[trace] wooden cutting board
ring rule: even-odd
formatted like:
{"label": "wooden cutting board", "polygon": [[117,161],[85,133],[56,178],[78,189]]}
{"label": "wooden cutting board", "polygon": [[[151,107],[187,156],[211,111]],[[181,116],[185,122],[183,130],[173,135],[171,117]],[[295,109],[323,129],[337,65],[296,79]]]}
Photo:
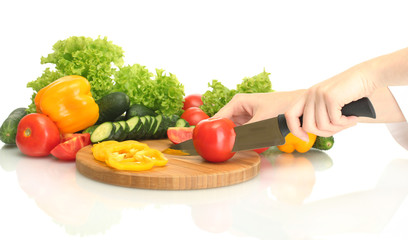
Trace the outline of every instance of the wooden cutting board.
{"label": "wooden cutting board", "polygon": [[[253,151],[245,151],[236,153],[234,157],[225,162],[219,163],[213,163],[205,161],[199,156],[178,156],[165,154],[169,161],[164,167],[154,167],[150,170],[137,172],[133,171],[122,171],[116,170],[99,161],[95,160],[91,150],[91,145],[83,148],[77,153],[76,160],[76,167],[80,173],[89,178],[102,182],[110,184],[128,187],[148,189],[179,190],[212,188],[226,186],[239,183],[253,178],[258,174],[260,166],[260,155]],[[167,149],[171,144],[170,140],[165,139],[161,140],[155,140],[143,141],[150,147],[161,151]]]}

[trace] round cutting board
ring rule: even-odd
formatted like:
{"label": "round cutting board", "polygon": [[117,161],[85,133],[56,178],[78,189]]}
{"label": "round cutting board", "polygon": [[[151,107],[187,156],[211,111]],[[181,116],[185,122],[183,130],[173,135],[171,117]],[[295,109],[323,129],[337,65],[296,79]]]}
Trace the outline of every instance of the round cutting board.
{"label": "round cutting board", "polygon": [[[239,183],[253,178],[258,174],[260,166],[260,155],[253,151],[247,151],[237,152],[234,157],[225,162],[219,163],[215,163],[207,162],[199,156],[181,156],[164,154],[168,159],[168,163],[162,167],[154,167],[150,170],[137,172],[133,171],[124,171],[116,170],[108,166],[103,162],[98,161],[94,159],[91,149],[92,146],[83,147],[77,154],[76,159],[76,167],[80,173],[89,178],[102,182],[110,184],[128,187],[148,189],[179,190],[212,188],[226,186]],[[168,148],[171,144],[170,140],[165,139],[161,140],[154,140],[142,141],[152,148],[162,151]]]}

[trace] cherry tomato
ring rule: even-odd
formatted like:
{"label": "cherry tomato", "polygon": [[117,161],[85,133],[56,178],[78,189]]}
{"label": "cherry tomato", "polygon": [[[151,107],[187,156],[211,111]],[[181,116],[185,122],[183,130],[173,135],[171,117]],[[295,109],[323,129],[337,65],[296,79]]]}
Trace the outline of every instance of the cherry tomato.
{"label": "cherry tomato", "polygon": [[53,148],[60,143],[60,133],[55,123],[49,118],[45,114],[33,113],[27,115],[21,119],[17,127],[16,144],[20,151],[25,154],[29,156],[37,157],[48,156]]}
{"label": "cherry tomato", "polygon": [[200,122],[200,121],[204,119],[208,119],[209,117],[205,112],[198,107],[191,107],[184,111],[185,112],[181,115],[181,119],[182,118],[188,122],[189,124],[193,126]]}
{"label": "cherry tomato", "polygon": [[202,95],[200,94],[193,94],[186,96],[184,99],[184,103],[183,110],[185,110],[191,107],[201,107],[199,106],[203,105],[202,99]]}
{"label": "cherry tomato", "polygon": [[192,127],[169,127],[167,130],[167,135],[169,139],[172,143],[177,144],[183,142],[187,140],[192,139],[193,132],[194,128]]}
{"label": "cherry tomato", "polygon": [[90,135],[89,133],[86,133],[82,134],[71,134],[67,136],[63,136],[66,137],[65,141],[59,144],[54,148],[51,150],[51,154],[55,157],[61,160],[72,161],[76,160],[76,155],[79,150],[84,147],[90,144],[91,143],[90,139]]}
{"label": "cherry tomato", "polygon": [[197,153],[206,160],[212,162],[222,162],[227,160],[234,156],[235,152],[232,151],[235,141],[236,134],[234,129],[235,125],[230,119],[224,118],[211,118],[200,121],[193,130],[193,143]]}

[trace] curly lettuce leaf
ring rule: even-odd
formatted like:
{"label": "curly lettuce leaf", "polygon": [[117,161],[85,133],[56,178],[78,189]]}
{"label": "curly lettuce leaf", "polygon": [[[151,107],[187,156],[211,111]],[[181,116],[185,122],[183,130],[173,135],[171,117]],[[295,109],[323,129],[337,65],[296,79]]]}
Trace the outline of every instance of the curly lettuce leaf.
{"label": "curly lettuce leaf", "polygon": [[265,72],[265,69],[263,72],[259,74],[249,78],[250,77],[245,77],[242,82],[242,83],[237,85],[237,92],[240,93],[258,93],[269,92],[273,91],[271,82],[269,78],[270,73]]}
{"label": "curly lettuce leaf", "polygon": [[252,77],[245,77],[239,85],[238,83],[236,89],[229,89],[217,80],[213,80],[211,84],[209,82],[208,86],[213,89],[205,92],[202,97],[203,104],[201,108],[207,115],[212,116],[216,113],[231,100],[234,95],[238,93],[260,93],[269,92],[273,91],[271,82],[269,78],[270,73],[265,72],[265,70],[259,74]]}
{"label": "curly lettuce leaf", "polygon": [[99,38],[94,40],[88,37],[80,37],[74,36],[64,40],[60,40],[53,45],[54,52],[45,57],[40,58],[42,64],[50,63],[55,64],[55,68],[64,75],[79,75],[84,77],[90,82],[92,95],[97,100],[111,92],[114,84],[112,77],[115,71],[114,65],[120,68],[123,64],[123,52],[122,48],[114,44],[106,38]]}
{"label": "curly lettuce leaf", "polygon": [[124,66],[114,73],[114,81],[115,79],[114,91],[125,92],[129,97],[131,104],[141,104],[147,107],[152,108],[154,107],[154,101],[152,101],[153,93],[152,93],[154,88],[153,83],[151,79],[153,75],[146,67],[139,64]]}
{"label": "curly lettuce leaf", "polygon": [[175,75],[171,73],[168,75],[165,74],[163,69],[156,69],[156,73],[154,81],[154,109],[157,113],[167,115],[181,115],[183,111],[182,109],[183,105],[184,97],[184,86],[180,83]]}
{"label": "curly lettuce leaf", "polygon": [[181,115],[182,111],[184,94],[184,87],[178,80],[174,74],[165,75],[163,69],[156,69],[156,75],[148,71],[146,67],[139,64],[133,64],[135,65],[122,67],[114,74],[115,84],[114,90],[126,93],[129,97],[131,104],[141,104],[151,109],[160,114],[169,115]]}
{"label": "curly lettuce leaf", "polygon": [[207,115],[212,116],[220,110],[223,106],[229,102],[236,93],[236,90],[230,89],[226,87],[220,82],[217,80],[213,80],[212,83],[208,83],[208,87],[212,88],[212,90],[208,90],[203,94],[202,98],[203,104],[201,108]]}

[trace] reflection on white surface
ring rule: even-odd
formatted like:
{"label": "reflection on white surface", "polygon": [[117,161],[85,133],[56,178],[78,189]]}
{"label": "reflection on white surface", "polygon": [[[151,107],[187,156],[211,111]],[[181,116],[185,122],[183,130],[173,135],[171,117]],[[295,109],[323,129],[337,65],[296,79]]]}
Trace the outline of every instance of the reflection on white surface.
{"label": "reflection on white surface", "polygon": [[[49,236],[60,236],[63,230],[65,238],[109,239],[115,236],[126,236],[137,231],[138,236],[148,239],[177,235],[181,239],[372,239],[398,239],[395,233],[406,237],[408,233],[400,225],[408,216],[408,202],[406,197],[408,190],[408,159],[395,158],[391,159],[375,159],[376,153],[354,152],[350,159],[343,158],[341,148],[326,152],[314,150],[304,154],[296,153],[292,154],[282,153],[275,148],[268,150],[261,161],[261,169],[259,175],[250,181],[227,187],[197,190],[179,191],[146,190],[121,187],[104,184],[87,178],[78,173],[73,162],[62,162],[50,157],[34,159],[21,155],[16,148],[3,146],[0,152],[0,170],[9,176],[15,175],[15,179],[23,194],[14,191],[6,193],[22,203],[25,196],[34,201],[38,211],[28,206],[23,206],[33,214],[26,219],[43,219],[42,224],[53,231],[48,232]],[[7,199],[7,203],[13,203],[13,199]],[[44,216],[48,216],[51,221],[44,220]],[[338,179],[338,174],[344,177]]]}

